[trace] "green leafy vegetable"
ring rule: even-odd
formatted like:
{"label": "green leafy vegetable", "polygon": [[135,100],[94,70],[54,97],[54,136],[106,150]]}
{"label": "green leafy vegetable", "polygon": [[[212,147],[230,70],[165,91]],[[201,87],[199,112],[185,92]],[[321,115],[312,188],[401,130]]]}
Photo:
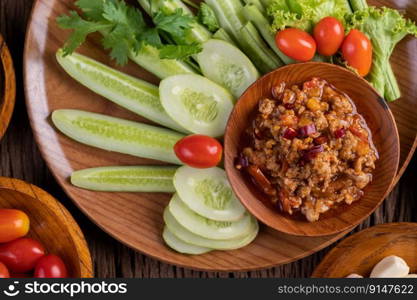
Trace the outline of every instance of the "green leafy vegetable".
{"label": "green leafy vegetable", "polygon": [[306,0],[302,1],[292,0],[271,0],[267,9],[267,13],[271,16],[273,21],[271,27],[274,32],[285,28],[286,27],[296,27],[308,31],[312,31],[314,25],[326,16],[332,16],[343,21],[345,15],[351,12],[350,6],[348,0]]}
{"label": "green leafy vegetable", "polygon": [[214,12],[206,3],[202,2],[199,10],[198,17],[199,22],[206,26],[210,32],[216,32],[220,27],[219,23],[216,16]]}
{"label": "green leafy vegetable", "polygon": [[372,42],[373,48],[373,64],[368,79],[387,101],[393,101],[397,99],[401,96],[399,88],[390,64],[389,59],[397,43],[401,41],[405,36],[409,34],[417,36],[417,26],[413,21],[405,19],[397,10],[391,9],[385,7],[381,8],[369,7],[364,9],[356,11],[351,15],[347,16],[347,30],[355,28],[363,32],[368,35]]}
{"label": "green leafy vegetable", "polygon": [[130,52],[138,54],[143,45],[150,45],[160,50],[160,58],[183,59],[188,57],[201,51],[201,46],[197,44],[187,45],[183,44],[175,45],[167,45],[162,43],[163,37],[167,34],[176,37],[178,42],[179,37],[185,36],[194,21],[193,17],[183,13],[182,9],[178,9],[171,13],[160,11],[154,16],[155,27],[151,27],[146,24],[140,11],[134,7],[128,6],[123,0],[77,0],[76,5],[82,12],[81,16],[76,11],[72,11],[66,16],[61,16],[56,19],[60,27],[73,30],[63,49],[65,55],[70,54],[83,43],[88,35],[95,32],[100,32],[103,36],[102,43],[104,48],[110,50],[110,55],[117,63],[122,65],[126,63]]}

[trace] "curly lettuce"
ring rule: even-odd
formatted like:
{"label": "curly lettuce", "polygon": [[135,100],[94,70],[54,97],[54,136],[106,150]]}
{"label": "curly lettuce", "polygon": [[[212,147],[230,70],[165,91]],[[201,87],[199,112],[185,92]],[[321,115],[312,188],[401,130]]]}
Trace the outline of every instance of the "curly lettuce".
{"label": "curly lettuce", "polygon": [[413,35],[417,37],[417,26],[413,21],[405,19],[397,10],[384,7],[382,8],[369,7],[355,11],[353,14],[346,16],[346,20],[347,30],[355,28],[365,33],[371,40],[373,47],[373,64],[370,73],[367,78],[387,101],[393,101],[401,97],[400,90],[389,60],[392,53],[395,47],[403,38],[409,34]]}
{"label": "curly lettuce", "polygon": [[293,27],[312,32],[313,26],[323,18],[327,16],[332,16],[342,21],[343,21],[346,14],[351,13],[349,2],[346,0],[271,0],[267,9],[267,13],[271,17],[272,21],[271,29],[275,32],[283,29],[287,27]]}

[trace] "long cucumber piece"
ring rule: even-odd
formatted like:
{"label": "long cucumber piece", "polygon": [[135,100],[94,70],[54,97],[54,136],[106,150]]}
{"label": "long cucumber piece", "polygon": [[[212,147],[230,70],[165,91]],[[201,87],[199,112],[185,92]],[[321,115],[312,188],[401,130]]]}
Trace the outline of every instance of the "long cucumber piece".
{"label": "long cucumber piece", "polygon": [[266,13],[266,9],[261,1],[262,0],[244,0],[244,3],[247,5],[254,5],[262,14]]}
{"label": "long cucumber piece", "polygon": [[76,186],[82,188],[96,191],[115,192],[159,192],[174,193],[175,189],[173,185],[173,177],[178,167],[168,166],[111,166],[109,167],[102,167],[86,169],[73,172],[71,176],[71,183]]}
{"label": "long cucumber piece", "polygon": [[156,76],[161,79],[171,76],[181,74],[193,74],[197,72],[194,69],[184,61],[173,59],[161,59],[159,55],[159,50],[151,46],[147,45],[142,47],[138,54],[131,52],[129,56],[131,60],[138,64],[140,66]]}
{"label": "long cucumber piece", "polygon": [[63,133],[69,137],[81,143],[102,149],[141,157],[163,161],[176,164],[181,164],[174,152],[173,148],[177,141],[185,136],[174,131],[144,124],[94,113],[79,110],[63,109],[54,111],[52,115],[52,120],[56,127]]}
{"label": "long cucumber piece", "polygon": [[240,40],[242,47],[244,51],[252,61],[261,73],[266,73],[275,69],[283,65],[282,61],[278,58],[276,54],[268,47],[260,35],[255,27],[252,22],[248,22],[240,31],[241,38]]}
{"label": "long cucumber piece", "polygon": [[216,15],[222,28],[237,42],[239,42],[240,35],[239,32],[245,23],[245,19],[242,13],[243,4],[238,0],[205,0],[206,3],[212,8]]}
{"label": "long cucumber piece", "polygon": [[115,103],[135,113],[159,124],[181,132],[188,132],[171,119],[165,111],[159,99],[159,91],[158,87],[147,82],[133,77],[118,71],[83,55],[74,53],[65,57],[60,49],[56,55],[57,61],[69,75],[80,83],[98,94]]}
{"label": "long cucumber piece", "polygon": [[251,21],[255,26],[265,40],[275,53],[277,54],[284,64],[288,64],[295,63],[295,61],[287,56],[279,50],[276,44],[274,34],[270,30],[270,25],[267,19],[258,8],[254,5],[244,5],[243,12],[248,21]]}
{"label": "long cucumber piece", "polygon": [[232,38],[223,28],[219,28],[213,35],[213,39],[216,39],[225,41],[235,46],[236,46],[236,44],[234,40]]}

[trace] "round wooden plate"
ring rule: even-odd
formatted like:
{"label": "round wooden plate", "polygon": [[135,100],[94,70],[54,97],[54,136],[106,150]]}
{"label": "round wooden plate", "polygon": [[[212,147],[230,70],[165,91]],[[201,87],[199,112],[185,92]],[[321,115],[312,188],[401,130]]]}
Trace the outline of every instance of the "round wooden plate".
{"label": "round wooden plate", "polygon": [[86,278],[93,277],[93,268],[90,253],[82,232],[77,224],[68,211],[55,199],[50,194],[35,186],[20,180],[3,177],[0,177],[0,208],[10,208],[22,210],[29,216],[30,222],[30,230],[28,236],[42,243],[46,249],[48,253],[59,255],[64,261],[68,269],[70,277],[77,278]]}
{"label": "round wooden plate", "polygon": [[[50,115],[53,110],[63,108],[82,109],[138,121],[143,119],[109,102],[83,87],[68,76],[58,65],[55,59],[55,53],[68,37],[68,32],[58,28],[55,21],[56,17],[74,8],[71,0],[38,0],[34,7],[28,31],[25,53],[25,82],[27,107],[35,137],[44,158],[57,180],[80,209],[105,231],[123,243],[133,248],[165,262],[196,269],[215,271],[242,271],[268,267],[286,263],[305,257],[327,246],[347,233],[323,237],[304,238],[287,235],[264,227],[257,238],[251,245],[239,250],[223,252],[217,251],[200,256],[187,256],[176,253],[167,248],[162,241],[161,234],[163,226],[162,213],[171,195],[163,194],[137,193],[98,193],[75,188],[69,183],[68,178],[73,171],[90,167],[117,165],[155,164],[157,162],[99,150],[75,142],[56,132],[50,121]],[[404,97],[392,106],[399,127],[401,142],[401,167],[405,168],[415,148],[417,128],[417,116],[410,108],[417,106],[417,73],[416,40],[406,39],[397,49],[392,60],[403,91]],[[82,47],[79,52],[113,66],[106,54],[99,45],[100,37],[95,35]],[[120,70],[157,84],[157,79],[131,62]],[[417,19],[417,3],[411,0],[401,2],[410,17]],[[395,1],[373,1],[373,3],[393,5]]]}
{"label": "round wooden plate", "polygon": [[15,76],[12,59],[10,53],[4,40],[0,34],[0,139],[2,138],[7,128],[11,118],[15,102],[16,87],[15,86]]}
{"label": "round wooden plate", "polygon": [[313,273],[312,277],[325,278],[341,278],[353,273],[359,274],[365,277],[369,276],[373,268],[379,261],[388,256],[392,255],[396,255],[404,259],[410,267],[410,273],[417,272],[417,223],[390,223],[375,226],[364,230],[349,237],[340,243],[328,253]]}

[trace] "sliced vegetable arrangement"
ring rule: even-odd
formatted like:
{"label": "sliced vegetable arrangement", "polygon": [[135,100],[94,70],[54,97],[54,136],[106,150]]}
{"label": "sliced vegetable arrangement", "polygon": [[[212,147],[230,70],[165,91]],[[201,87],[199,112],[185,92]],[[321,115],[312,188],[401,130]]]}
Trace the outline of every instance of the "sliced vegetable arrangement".
{"label": "sliced vegetable arrangement", "polygon": [[[73,30],[67,42],[57,54],[57,61],[71,77],[103,97],[167,129],[80,110],[56,110],[51,117],[54,125],[64,134],[81,143],[103,149],[184,166],[115,166],[82,170],[72,173],[71,181],[76,186],[97,191],[144,192],[164,192],[175,193],[164,213],[165,227],[163,237],[169,246],[181,253],[200,254],[216,249],[227,250],[245,246],[257,236],[258,225],[235,197],[223,170],[217,167],[222,161],[222,145],[215,139],[223,136],[228,118],[236,100],[259,76],[286,64],[314,60],[341,64],[369,80],[389,102],[400,98],[400,92],[389,62],[389,58],[396,44],[409,33],[417,36],[417,26],[392,9],[369,7],[365,0],[209,0],[198,2],[175,0],[138,0],[138,4],[150,18],[148,23],[140,10],[120,0],[79,0],[74,3],[79,10],[58,18],[59,27]],[[94,60],[73,52],[94,32],[102,34],[102,46],[118,64],[123,65],[130,59],[162,80],[159,87],[113,69]]]}
{"label": "sliced vegetable arrangement", "polygon": [[12,209],[0,209],[0,278],[13,278],[25,276],[25,277],[46,278],[63,278],[68,277],[68,272],[65,264],[60,257],[52,254],[47,254],[43,245],[37,241],[31,238],[25,237],[29,230],[30,224],[29,217],[23,211]]}

